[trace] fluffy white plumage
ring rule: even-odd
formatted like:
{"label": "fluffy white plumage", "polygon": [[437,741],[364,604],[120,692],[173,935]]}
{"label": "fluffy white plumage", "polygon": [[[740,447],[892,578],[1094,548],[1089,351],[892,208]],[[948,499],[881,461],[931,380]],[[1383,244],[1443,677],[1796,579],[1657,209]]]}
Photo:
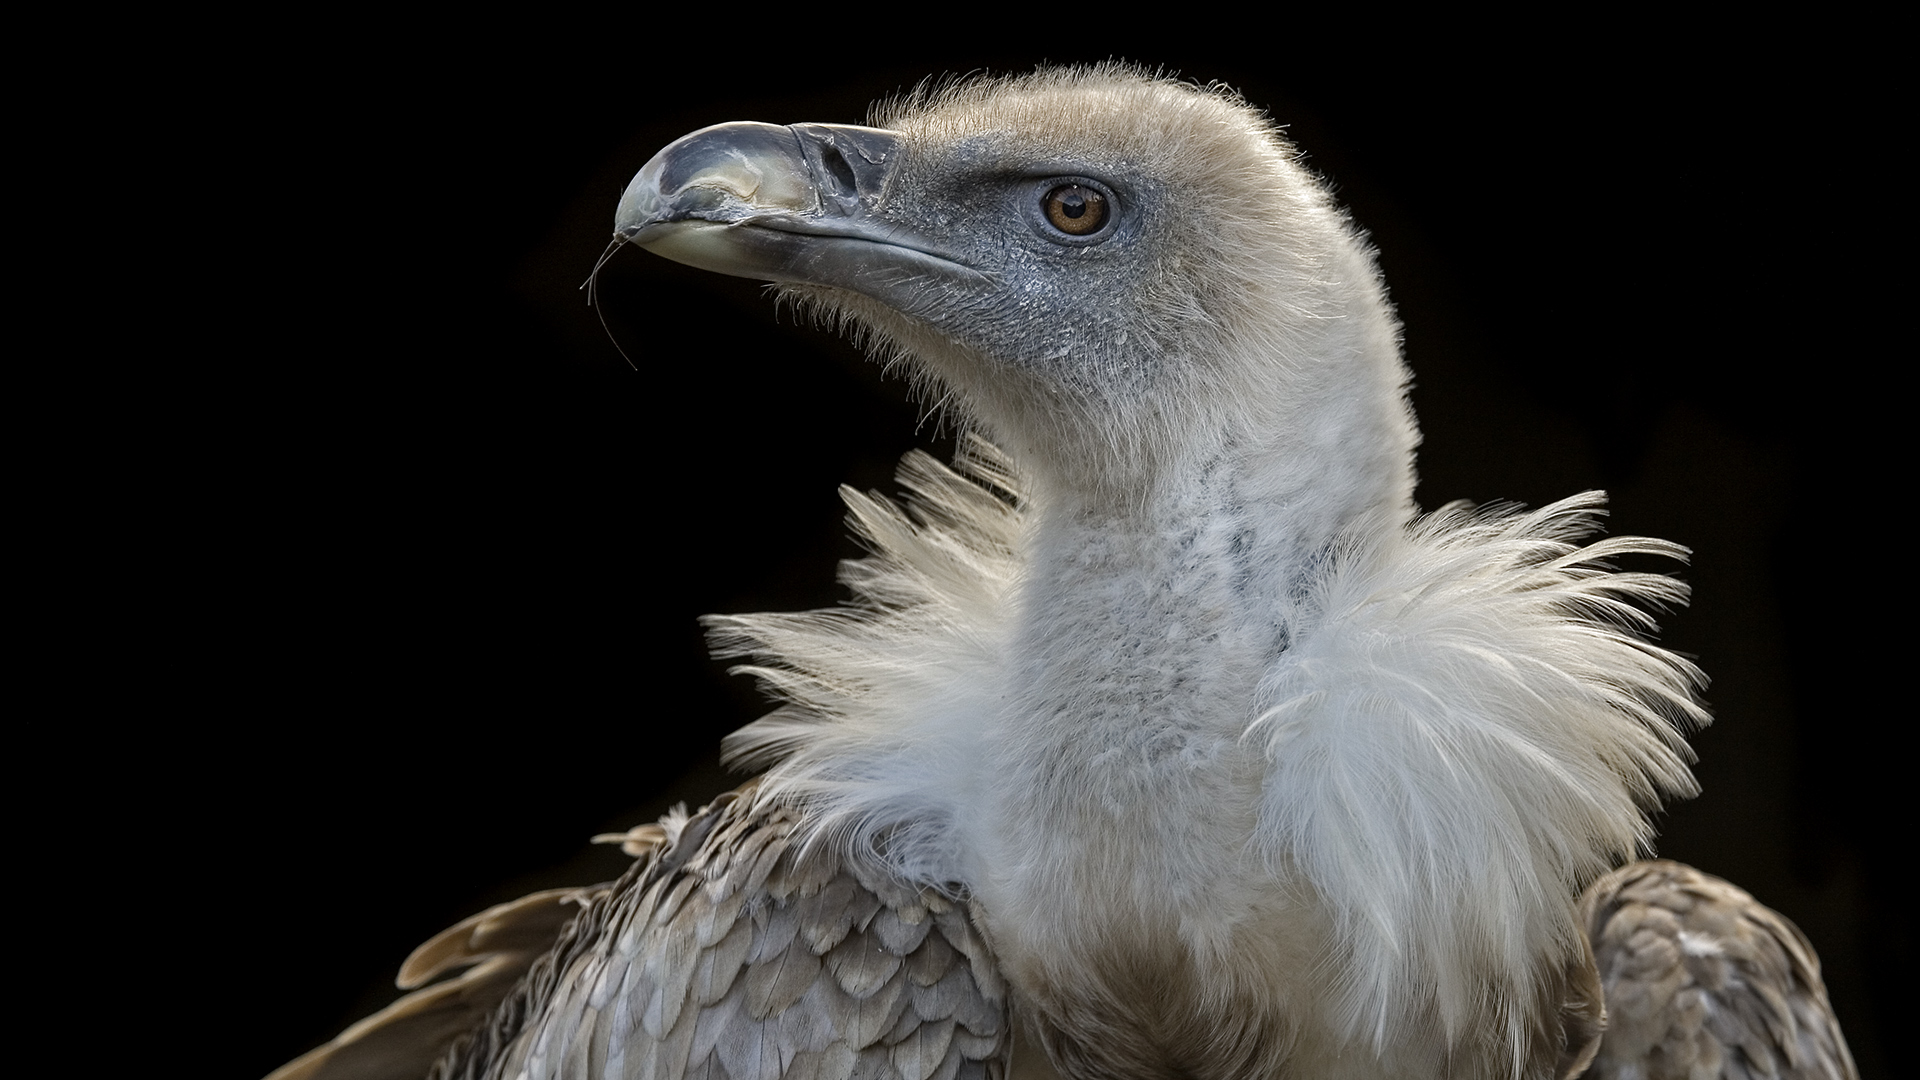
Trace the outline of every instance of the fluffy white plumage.
{"label": "fluffy white plumage", "polygon": [[[1681,554],[1667,543],[1624,537],[1576,547],[1595,527],[1599,496],[1589,493],[1531,513],[1450,508],[1413,521],[1363,519],[1328,552],[1326,573],[1277,609],[1293,644],[1254,681],[1245,707],[1165,755],[1142,743],[1103,747],[1085,764],[1147,764],[1096,795],[1122,846],[1090,861],[1130,869],[1132,878],[1052,882],[1072,903],[1027,885],[1061,925],[1040,931],[1065,944],[1085,931],[1086,898],[1132,887],[1135,907],[1174,918],[1192,955],[1230,966],[1246,956],[1222,905],[1260,906],[1258,897],[1299,874],[1320,894],[1341,952],[1320,988],[1336,1031],[1381,1053],[1435,1020],[1450,1043],[1483,1021],[1490,979],[1505,1000],[1533,1000],[1541,950],[1580,951],[1569,908],[1580,887],[1651,840],[1644,812],[1664,796],[1692,791],[1674,716],[1705,722],[1689,692],[1696,670],[1636,634],[1652,626],[1643,606],[1682,602],[1685,587],[1665,576],[1609,572],[1603,561],[1628,553]],[[1034,836],[995,837],[991,806],[1021,798],[998,790],[996,763],[1059,760],[1020,737],[1032,716],[1004,717],[1012,689],[1026,516],[969,476],[1005,493],[1019,490],[1003,458],[977,444],[957,475],[918,455],[902,467],[907,508],[848,492],[853,521],[876,554],[845,570],[858,606],[822,613],[713,618],[717,651],[776,660],[747,667],[791,704],[729,740],[744,763],[777,762],[766,781],[769,796],[806,804],[832,842],[882,852],[904,877],[981,892],[1026,843],[1036,864],[1084,861],[1057,848],[1053,816],[1029,820]],[[1222,846],[1190,832],[1229,806],[1258,824],[1227,829],[1226,846],[1247,844],[1246,857],[1219,862]],[[1238,792],[1186,773],[1219,769],[1224,759],[1243,780]],[[1518,1012],[1506,1018],[1516,1044],[1530,1037]]]}
{"label": "fluffy white plumage", "polygon": [[1534,966],[1546,942],[1570,956],[1579,948],[1562,912],[1570,890],[1648,846],[1653,834],[1643,814],[1662,799],[1695,791],[1674,719],[1706,721],[1688,693],[1697,673],[1690,664],[1634,634],[1653,627],[1642,606],[1683,601],[1685,589],[1668,577],[1610,572],[1604,560],[1628,553],[1680,554],[1672,544],[1628,536],[1577,547],[1596,528],[1597,492],[1535,511],[1478,515],[1459,505],[1409,523],[1363,523],[1301,606],[1299,642],[1262,679],[1262,714],[1250,729],[1267,754],[1260,842],[1305,873],[1332,908],[1353,964],[1338,979],[1343,1029],[1370,1033],[1376,1049],[1405,1033],[1408,986],[1431,986],[1442,1029],[1454,1041],[1476,1020],[1491,972],[1497,996],[1523,1001],[1539,993]]}

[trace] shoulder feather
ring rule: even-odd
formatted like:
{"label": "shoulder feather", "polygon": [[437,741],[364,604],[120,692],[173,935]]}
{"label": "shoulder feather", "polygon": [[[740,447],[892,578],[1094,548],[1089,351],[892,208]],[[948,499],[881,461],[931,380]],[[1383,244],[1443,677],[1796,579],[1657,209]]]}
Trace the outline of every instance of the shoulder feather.
{"label": "shoulder feather", "polygon": [[680,1080],[692,1077],[842,1079],[851,1076],[929,1080],[1004,1076],[1010,1036],[1005,990],[965,905],[845,866],[824,847],[803,851],[792,845],[793,817],[749,788],[711,804],[581,914],[569,937],[533,967],[522,987],[470,1041],[436,1066],[435,1080]]}
{"label": "shoulder feather", "polygon": [[1631,864],[1597,881],[1581,900],[1581,915],[1598,959],[1608,1010],[1608,1030],[1590,1075],[1595,1080],[1661,1080],[1702,1075],[1733,1078],[1779,1077],[1789,1080],[1857,1080],[1857,1072],[1821,981],[1819,960],[1809,942],[1791,922],[1726,881],[1676,862],[1661,860]]}

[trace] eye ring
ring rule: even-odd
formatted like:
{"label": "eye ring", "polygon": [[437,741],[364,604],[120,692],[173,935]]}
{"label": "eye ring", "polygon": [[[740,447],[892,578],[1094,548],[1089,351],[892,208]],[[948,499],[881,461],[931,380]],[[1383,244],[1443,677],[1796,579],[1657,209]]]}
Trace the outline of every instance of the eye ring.
{"label": "eye ring", "polygon": [[1098,232],[1106,225],[1112,216],[1111,201],[1105,193],[1087,184],[1071,182],[1052,186],[1041,198],[1042,217],[1054,228],[1071,237],[1086,237]]}

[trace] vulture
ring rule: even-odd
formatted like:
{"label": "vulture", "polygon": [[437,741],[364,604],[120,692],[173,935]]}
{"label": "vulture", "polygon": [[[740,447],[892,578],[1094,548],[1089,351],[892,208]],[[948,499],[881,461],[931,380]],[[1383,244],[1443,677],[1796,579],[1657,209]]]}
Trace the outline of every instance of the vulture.
{"label": "vulture", "polygon": [[1734,886],[1674,862],[1648,861],[1652,811],[1695,790],[1685,736],[1707,721],[1694,665],[1651,642],[1654,614],[1687,598],[1673,577],[1613,569],[1622,555],[1685,556],[1661,539],[1595,538],[1604,498],[1591,491],[1533,510],[1456,504],[1422,515],[1412,501],[1415,433],[1396,321],[1367,242],[1262,113],[1233,94],[1110,65],[928,86],[878,110],[870,125],[727,123],[685,136],[647,162],[619,201],[615,239],[695,267],[764,281],[906,372],[966,433],[951,467],[915,452],[900,467],[901,500],[845,493],[866,557],[841,567],[853,600],[833,610],[710,618],[716,653],[739,658],[782,704],[729,739],[730,760],[760,773],[745,787],[617,838],[637,860],[618,882],[536,895],[480,914],[421,946],[400,973],[416,993],[275,1074],[274,1080],[341,1076],[601,1080],[1067,1077],[1071,1080],[1855,1076],[1811,947],[1793,925]]}

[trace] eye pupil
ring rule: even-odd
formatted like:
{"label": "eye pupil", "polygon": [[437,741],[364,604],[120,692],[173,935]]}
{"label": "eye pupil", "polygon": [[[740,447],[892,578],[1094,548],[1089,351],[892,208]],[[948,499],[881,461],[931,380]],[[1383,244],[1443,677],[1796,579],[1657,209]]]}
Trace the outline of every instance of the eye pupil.
{"label": "eye pupil", "polygon": [[1048,221],[1052,226],[1072,236],[1086,236],[1098,231],[1106,223],[1109,213],[1108,198],[1101,192],[1088,186],[1077,184],[1064,184],[1049,190],[1043,200],[1043,210]]}

